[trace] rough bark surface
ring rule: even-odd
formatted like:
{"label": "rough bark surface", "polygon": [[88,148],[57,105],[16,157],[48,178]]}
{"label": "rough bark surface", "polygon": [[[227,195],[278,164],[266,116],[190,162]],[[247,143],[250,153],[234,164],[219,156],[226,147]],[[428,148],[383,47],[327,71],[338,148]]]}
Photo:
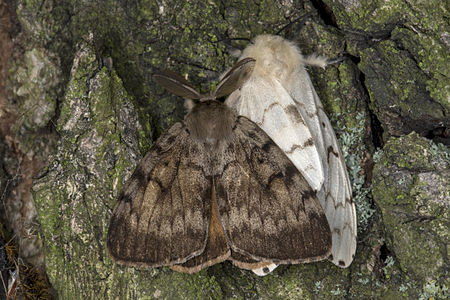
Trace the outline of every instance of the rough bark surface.
{"label": "rough bark surface", "polygon": [[[21,257],[47,273],[56,297],[63,299],[218,299],[239,298],[262,299],[410,299],[447,298],[449,285],[448,262],[450,188],[449,184],[450,68],[449,8],[445,1],[411,1],[407,0],[377,1],[216,1],[11,0],[0,2],[0,164],[0,220],[15,236]],[[231,38],[251,38],[262,33],[278,33],[282,28],[281,35],[298,42],[304,54],[317,53],[333,58],[345,56],[346,60],[325,69],[311,69],[310,74],[338,135],[349,170],[358,216],[358,246],[355,260],[348,269],[341,269],[328,262],[278,267],[271,275],[260,277],[224,262],[192,275],[180,274],[167,268],[149,269],[125,268],[112,263],[106,252],[106,231],[117,196],[139,160],[164,129],[185,116],[182,100],[165,92],[151,80],[154,70],[167,68],[185,75],[205,92],[236,59],[229,52],[248,43]]]}

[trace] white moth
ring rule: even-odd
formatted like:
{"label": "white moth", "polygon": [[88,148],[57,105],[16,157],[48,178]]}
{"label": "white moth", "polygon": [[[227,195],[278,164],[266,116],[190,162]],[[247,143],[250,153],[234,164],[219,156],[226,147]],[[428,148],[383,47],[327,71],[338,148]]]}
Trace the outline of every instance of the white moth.
{"label": "white moth", "polygon": [[[327,59],[317,56],[303,57],[297,45],[278,36],[268,35],[259,35],[243,52],[239,60],[250,57],[257,61],[250,79],[241,88],[230,95],[226,101],[227,105],[235,110],[238,115],[246,116],[262,128],[287,155],[317,193],[318,198],[325,213],[332,233],[332,250],[329,259],[338,266],[345,268],[351,264],[356,250],[356,214],[349,180],[344,160],[340,151],[334,131],[305,69],[305,65],[325,67]],[[259,275],[267,275],[278,265],[272,264],[266,267],[252,270]]]}

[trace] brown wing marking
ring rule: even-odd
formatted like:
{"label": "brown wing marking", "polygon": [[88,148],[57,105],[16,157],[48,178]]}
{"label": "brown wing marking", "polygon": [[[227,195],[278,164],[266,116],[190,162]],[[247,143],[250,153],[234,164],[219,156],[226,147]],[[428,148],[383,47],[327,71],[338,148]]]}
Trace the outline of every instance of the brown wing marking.
{"label": "brown wing marking", "polygon": [[211,195],[211,184],[210,179],[206,178],[202,169],[204,165],[201,158],[192,161],[191,157],[198,157],[199,150],[197,145],[188,141],[189,135],[183,122],[176,124],[160,137],[153,148],[144,157],[127,183],[114,209],[109,228],[107,244],[109,254],[115,262],[131,266],[148,266],[152,267],[182,263],[189,259],[202,253],[206,247],[211,202],[203,200]]}
{"label": "brown wing marking", "polygon": [[254,260],[277,263],[295,263],[315,261],[327,258],[331,249],[331,234],[327,220],[315,193],[301,174],[286,156],[267,135],[255,124],[244,117],[239,117],[233,132],[234,136],[229,151],[225,154],[223,170],[216,183],[216,195],[221,219],[232,250]]}
{"label": "brown wing marking", "polygon": [[178,272],[193,273],[200,271],[202,269],[223,261],[229,258],[231,252],[225,236],[223,228],[219,217],[216,199],[214,189],[211,198],[211,217],[209,226],[207,243],[204,252],[182,264],[170,266],[170,268]]}

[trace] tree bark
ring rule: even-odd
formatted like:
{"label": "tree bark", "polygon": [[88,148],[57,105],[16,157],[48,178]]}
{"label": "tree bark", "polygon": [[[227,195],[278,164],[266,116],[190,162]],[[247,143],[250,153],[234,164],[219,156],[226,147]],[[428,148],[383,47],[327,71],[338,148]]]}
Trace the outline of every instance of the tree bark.
{"label": "tree bark", "polygon": [[[56,297],[63,299],[148,299],[209,299],[240,298],[263,299],[356,299],[447,298],[449,285],[448,270],[450,175],[449,127],[450,44],[447,6],[440,1],[330,1],[144,1],[13,0],[0,3],[5,26],[1,28],[0,81],[0,181],[1,222],[15,234],[21,257],[47,273]],[[208,91],[236,60],[230,53],[248,44],[240,38],[251,39],[261,33],[279,34],[299,44],[303,54],[317,53],[332,58],[345,57],[344,61],[323,69],[310,69],[309,73],[337,133],[350,175],[358,217],[358,246],[355,259],[349,268],[341,269],[327,261],[309,264],[282,266],[266,277],[260,277],[224,262],[192,275],[181,274],[166,268],[147,269],[123,267],[112,263],[106,251],[106,235],[112,209],[125,182],[140,159],[162,132],[185,115],[183,102],[154,83],[150,76],[158,69],[170,69],[187,77],[203,91]]]}

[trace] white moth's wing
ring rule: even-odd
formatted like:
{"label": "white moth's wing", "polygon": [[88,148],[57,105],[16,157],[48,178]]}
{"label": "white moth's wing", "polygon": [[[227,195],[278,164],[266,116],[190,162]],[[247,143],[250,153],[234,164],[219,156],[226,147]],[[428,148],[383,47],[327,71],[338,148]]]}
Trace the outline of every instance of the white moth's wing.
{"label": "white moth's wing", "polygon": [[323,154],[321,157],[325,175],[323,187],[318,193],[318,197],[324,210],[328,220],[332,234],[332,253],[330,260],[335,264],[341,267],[345,267],[349,266],[353,259],[356,249],[356,213],[352,197],[351,186],[343,157],[339,148],[335,134],[330,122],[316,93],[307,72],[303,68],[299,68],[293,75],[285,80],[283,84],[295,102],[306,123],[312,134],[314,142],[319,152]]}
{"label": "white moth's wing", "polygon": [[266,132],[272,139],[287,155],[308,182],[313,189],[317,191],[321,188],[324,181],[324,174],[322,166],[322,162],[317,149],[314,144],[312,134],[308,128],[304,119],[297,109],[295,103],[286,91],[276,79],[259,76],[251,76],[251,77],[240,89],[236,91],[227,99],[226,104],[234,109],[237,114],[248,117]]}
{"label": "white moth's wing", "polygon": [[[344,161],[340,152],[334,132],[307,73],[304,69],[304,65],[325,66],[326,58],[315,56],[304,58],[296,45],[278,36],[268,35],[260,35],[255,38],[253,43],[246,48],[240,58],[253,57],[256,62],[251,80],[258,78],[278,82],[282,86],[271,92],[283,95],[287,92],[289,98],[295,102],[296,108],[301,114],[307,128],[307,134],[311,134],[314,146],[320,157],[321,167],[324,173],[323,185],[319,184],[323,181],[311,182],[311,177],[305,176],[312,187],[319,185],[318,196],[327,218],[332,232],[332,255],[329,259],[336,265],[346,267],[352,262],[356,247],[356,214],[354,205],[351,199],[351,187]],[[264,113],[265,109],[270,106],[276,97],[265,97],[266,90],[259,88],[264,84],[254,84],[253,95],[241,95],[240,91],[235,92],[225,101],[228,105],[235,108],[238,114],[244,111],[249,111],[253,110],[253,114]],[[265,127],[260,125],[273,139],[277,144],[286,139],[290,141],[296,138],[276,129],[274,138]],[[252,270],[259,275],[265,275],[264,268]],[[299,163],[292,160],[302,173],[304,169]],[[244,87],[251,85],[255,81],[250,81]],[[258,99],[264,99],[264,105]],[[247,115],[254,121],[253,116]],[[292,143],[298,143],[297,139]],[[299,131],[304,129],[300,126]],[[286,152],[291,159],[291,155]]]}

